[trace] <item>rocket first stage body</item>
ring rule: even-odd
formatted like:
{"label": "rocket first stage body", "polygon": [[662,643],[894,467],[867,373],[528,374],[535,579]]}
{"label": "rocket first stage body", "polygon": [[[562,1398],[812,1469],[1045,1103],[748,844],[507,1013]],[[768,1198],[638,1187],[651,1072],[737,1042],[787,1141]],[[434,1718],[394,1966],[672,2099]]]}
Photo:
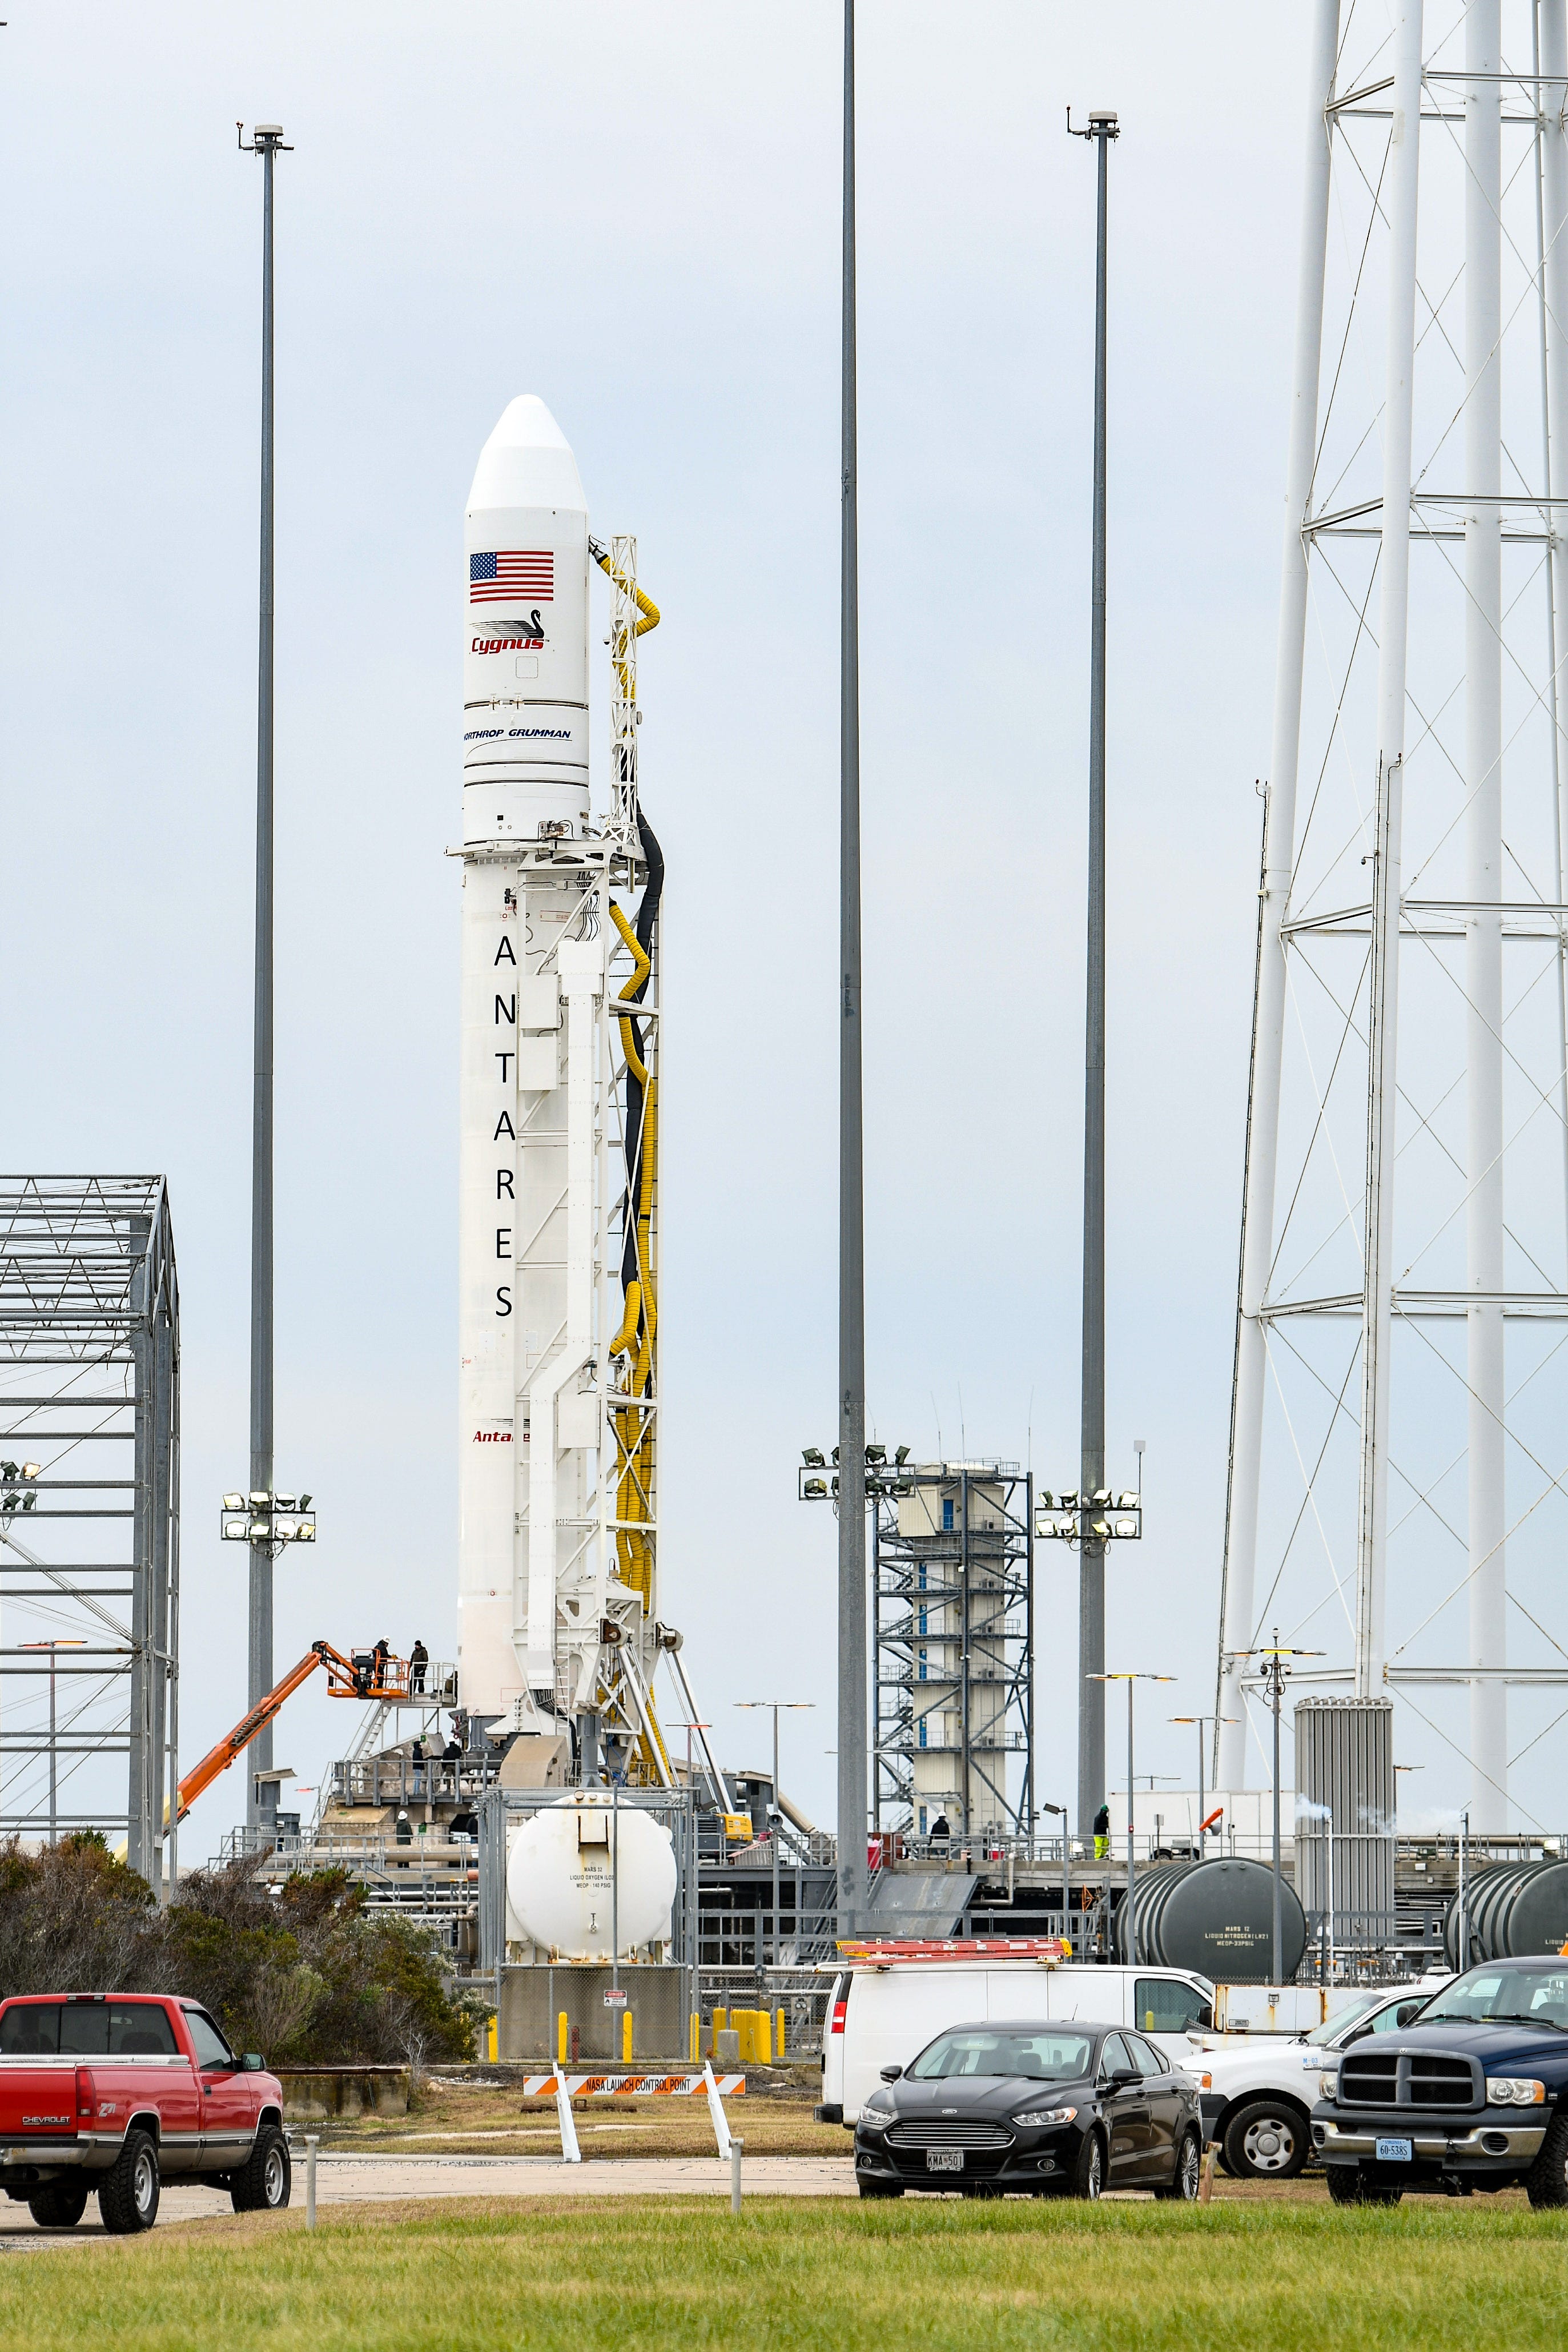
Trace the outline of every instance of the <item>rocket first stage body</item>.
{"label": "rocket first stage body", "polygon": [[[671,1776],[648,1694],[663,1633],[656,1624],[658,915],[663,860],[637,803],[635,640],[658,616],[636,587],[634,542],[594,546],[574,457],[542,401],[514,399],[482,451],[467,508],[464,598],[462,1017],[460,1202],[460,1700],[479,1724],[566,1738],[585,1775],[604,1748],[637,1780],[668,1784]],[[613,597],[611,806],[596,823],[589,784],[589,563],[609,572]]]}

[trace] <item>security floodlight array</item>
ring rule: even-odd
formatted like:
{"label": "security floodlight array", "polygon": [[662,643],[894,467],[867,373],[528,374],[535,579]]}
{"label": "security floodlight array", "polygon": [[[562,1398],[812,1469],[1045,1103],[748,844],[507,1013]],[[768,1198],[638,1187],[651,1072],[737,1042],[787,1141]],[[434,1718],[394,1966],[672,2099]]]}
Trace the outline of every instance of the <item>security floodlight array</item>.
{"label": "security floodlight array", "polygon": [[279,1547],[289,1542],[313,1543],[316,1538],[316,1519],[309,1492],[296,1496],[274,1492],[226,1493],[222,1499],[220,1532],[223,1540]]}
{"label": "security floodlight array", "polygon": [[1084,1496],[1071,1490],[1056,1496],[1046,1489],[1037,1502],[1035,1530],[1037,1540],[1058,1539],[1074,1546],[1085,1540],[1102,1545],[1116,1541],[1141,1539],[1142,1529],[1142,1507],[1141,1495],[1131,1491],[1117,1493],[1103,1488]]}
{"label": "security floodlight array", "polygon": [[37,1495],[32,1485],[41,1475],[43,1465],[36,1462],[16,1463],[8,1460],[0,1463],[0,1480],[4,1480],[4,1492],[0,1496],[0,1519],[7,1519],[18,1510],[27,1514],[37,1508]]}
{"label": "security floodlight array", "polygon": [[[911,1448],[906,1444],[896,1447],[890,1465],[886,1446],[874,1441],[865,1444],[866,1475],[864,1490],[868,1499],[910,1495],[915,1491],[912,1478],[896,1475],[909,1463]],[[831,1457],[832,1475],[816,1475],[813,1473],[827,1473],[830,1467],[820,1447],[809,1446],[802,1450],[803,1467],[797,1475],[797,1498],[804,1500],[838,1499],[839,1483],[837,1472],[840,1449],[834,1447]]]}

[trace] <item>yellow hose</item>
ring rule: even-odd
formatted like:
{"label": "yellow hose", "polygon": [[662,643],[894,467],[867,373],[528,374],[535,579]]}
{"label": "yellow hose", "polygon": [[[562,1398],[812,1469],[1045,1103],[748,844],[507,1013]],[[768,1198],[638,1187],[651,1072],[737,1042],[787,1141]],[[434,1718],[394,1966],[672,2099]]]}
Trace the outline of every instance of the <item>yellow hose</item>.
{"label": "yellow hose", "polygon": [[634,635],[639,637],[658,625],[661,616],[659,610],[641,588],[634,583],[628,583],[616,569],[609,552],[592,544],[590,550],[602,569],[614,583],[623,588],[629,585],[641,616],[634,625]]}
{"label": "yellow hose", "polygon": [[[657,1082],[637,1046],[635,998],[652,972],[651,958],[619,908],[611,903],[611,917],[633,960],[633,973],[620,992],[619,1027],[626,1070],[644,1089],[637,1201],[627,1204],[633,1221],[635,1276],[626,1286],[621,1326],[610,1345],[610,1355],[627,1357],[626,1383],[632,1400],[647,1396],[655,1378],[658,1315],[651,1235],[656,1191],[657,1141]],[[653,1414],[630,1402],[612,1416],[619,1459],[616,1473],[616,1576],[652,1612],[654,1561],[646,1527],[652,1517],[651,1499],[656,1454]],[[635,1777],[646,1784],[674,1778],[649,1693],[647,1733],[637,1741]],[[613,584],[633,595],[639,617],[634,623],[633,640],[658,625],[661,614],[647,594],[618,569],[608,551],[589,541],[589,551]],[[624,704],[635,703],[635,684],[630,660],[613,657],[619,698]]]}
{"label": "yellow hose", "polygon": [[[651,1229],[656,1193],[658,1131],[657,1081],[637,1047],[635,995],[651,974],[651,960],[620,908],[612,902],[609,913],[635,966],[621,992],[619,1024],[626,1066],[644,1088],[637,1200],[629,1205],[634,1222],[636,1278],[627,1285],[621,1327],[609,1345],[611,1356],[629,1355],[628,1385],[634,1399],[647,1395],[655,1372],[658,1306],[652,1259]],[[651,1608],[654,1562],[644,1527],[651,1518],[651,1494],[655,1463],[654,1416],[628,1403],[613,1416],[620,1461],[617,1483],[617,1579]],[[671,1777],[668,1753],[649,1698],[649,1735],[638,1738],[637,1775],[646,1784]],[[638,592],[638,601],[653,616],[637,627],[654,626],[659,615]],[[655,1763],[654,1748],[665,1769],[661,1776]]]}
{"label": "yellow hose", "polygon": [[[639,1279],[628,1286],[623,1326],[612,1352],[627,1352],[635,1337],[637,1349],[629,1370],[629,1389],[634,1399],[647,1394],[654,1370],[658,1312],[651,1265],[651,1223],[655,1187],[654,1169],[657,1148],[657,1080],[650,1080],[645,1096],[639,1195],[634,1208],[636,1260]],[[649,1604],[651,1601],[652,1564],[640,1526],[651,1517],[651,1489],[655,1457],[653,1416],[628,1403],[616,1416],[617,1440],[622,1459],[617,1505],[620,1580]],[[637,1291],[640,1335],[632,1320],[633,1292]]]}
{"label": "yellow hose", "polygon": [[640,1318],[641,1285],[635,1280],[627,1286],[622,1325],[610,1344],[609,1352],[612,1357],[621,1355],[635,1346]]}
{"label": "yellow hose", "polygon": [[[620,992],[619,1003],[632,998],[651,972],[651,962],[639,940],[619,907],[611,901],[610,913],[623,940],[634,958],[634,971]],[[620,1027],[624,1054],[627,1067],[641,1084],[647,1084],[648,1070],[637,1052],[632,1023],[636,1009],[634,1005],[620,1015]]]}

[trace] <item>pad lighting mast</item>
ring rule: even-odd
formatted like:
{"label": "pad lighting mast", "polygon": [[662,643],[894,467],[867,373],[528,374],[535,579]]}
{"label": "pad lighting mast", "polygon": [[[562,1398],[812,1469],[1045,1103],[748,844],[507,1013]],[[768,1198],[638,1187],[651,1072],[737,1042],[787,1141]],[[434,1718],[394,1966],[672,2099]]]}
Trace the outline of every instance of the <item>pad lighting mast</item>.
{"label": "pad lighting mast", "polygon": [[1068,133],[1097,142],[1097,214],[1087,960],[1080,1489],[1083,1498],[1079,1612],[1079,1717],[1078,1800],[1079,1834],[1088,1837],[1105,1796],[1105,1549],[1091,1531],[1091,1498],[1104,1491],[1105,1427],[1104,1199],[1105,1195],[1105,879],[1107,243],[1108,152],[1119,133],[1116,113],[1092,110],[1087,131],[1074,132],[1068,111]]}
{"label": "pad lighting mast", "polygon": [[[260,155],[263,165],[262,376],[252,1178],[249,1489],[270,1499],[274,1471],[273,965],[274,797],[274,164],[277,154],[288,151],[280,125],[258,124],[248,143],[237,123],[239,149]],[[273,1547],[268,1513],[263,1513],[268,1534],[250,1542],[248,1587],[247,1700],[254,1707],[273,1685]],[[246,1816],[252,1828],[276,1820],[276,1784],[267,1778],[273,1765],[271,1726],[258,1735]]]}
{"label": "pad lighting mast", "polygon": [[865,1462],[865,1378],[858,572],[854,4],[845,0],[844,28],[842,236],[840,1062],[839,1115],[839,1385],[837,1853],[839,1935],[851,1935],[864,1927],[868,1854],[868,1675]]}

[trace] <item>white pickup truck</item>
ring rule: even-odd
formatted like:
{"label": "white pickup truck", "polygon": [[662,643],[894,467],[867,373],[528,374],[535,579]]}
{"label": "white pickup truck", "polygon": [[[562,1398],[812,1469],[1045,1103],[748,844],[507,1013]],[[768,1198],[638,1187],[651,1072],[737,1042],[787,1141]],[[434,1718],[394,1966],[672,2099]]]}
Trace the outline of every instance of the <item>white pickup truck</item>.
{"label": "white pickup truck", "polygon": [[1363,1990],[1304,2036],[1255,2036],[1195,2052],[1189,2064],[1199,2080],[1205,2139],[1218,2146],[1221,2165],[1234,2177],[1281,2180],[1300,2172],[1311,2150],[1310,2115],[1319,2096],[1319,2072],[1326,2055],[1368,2035],[1404,2030],[1450,1976],[1443,1973],[1400,1985]]}

